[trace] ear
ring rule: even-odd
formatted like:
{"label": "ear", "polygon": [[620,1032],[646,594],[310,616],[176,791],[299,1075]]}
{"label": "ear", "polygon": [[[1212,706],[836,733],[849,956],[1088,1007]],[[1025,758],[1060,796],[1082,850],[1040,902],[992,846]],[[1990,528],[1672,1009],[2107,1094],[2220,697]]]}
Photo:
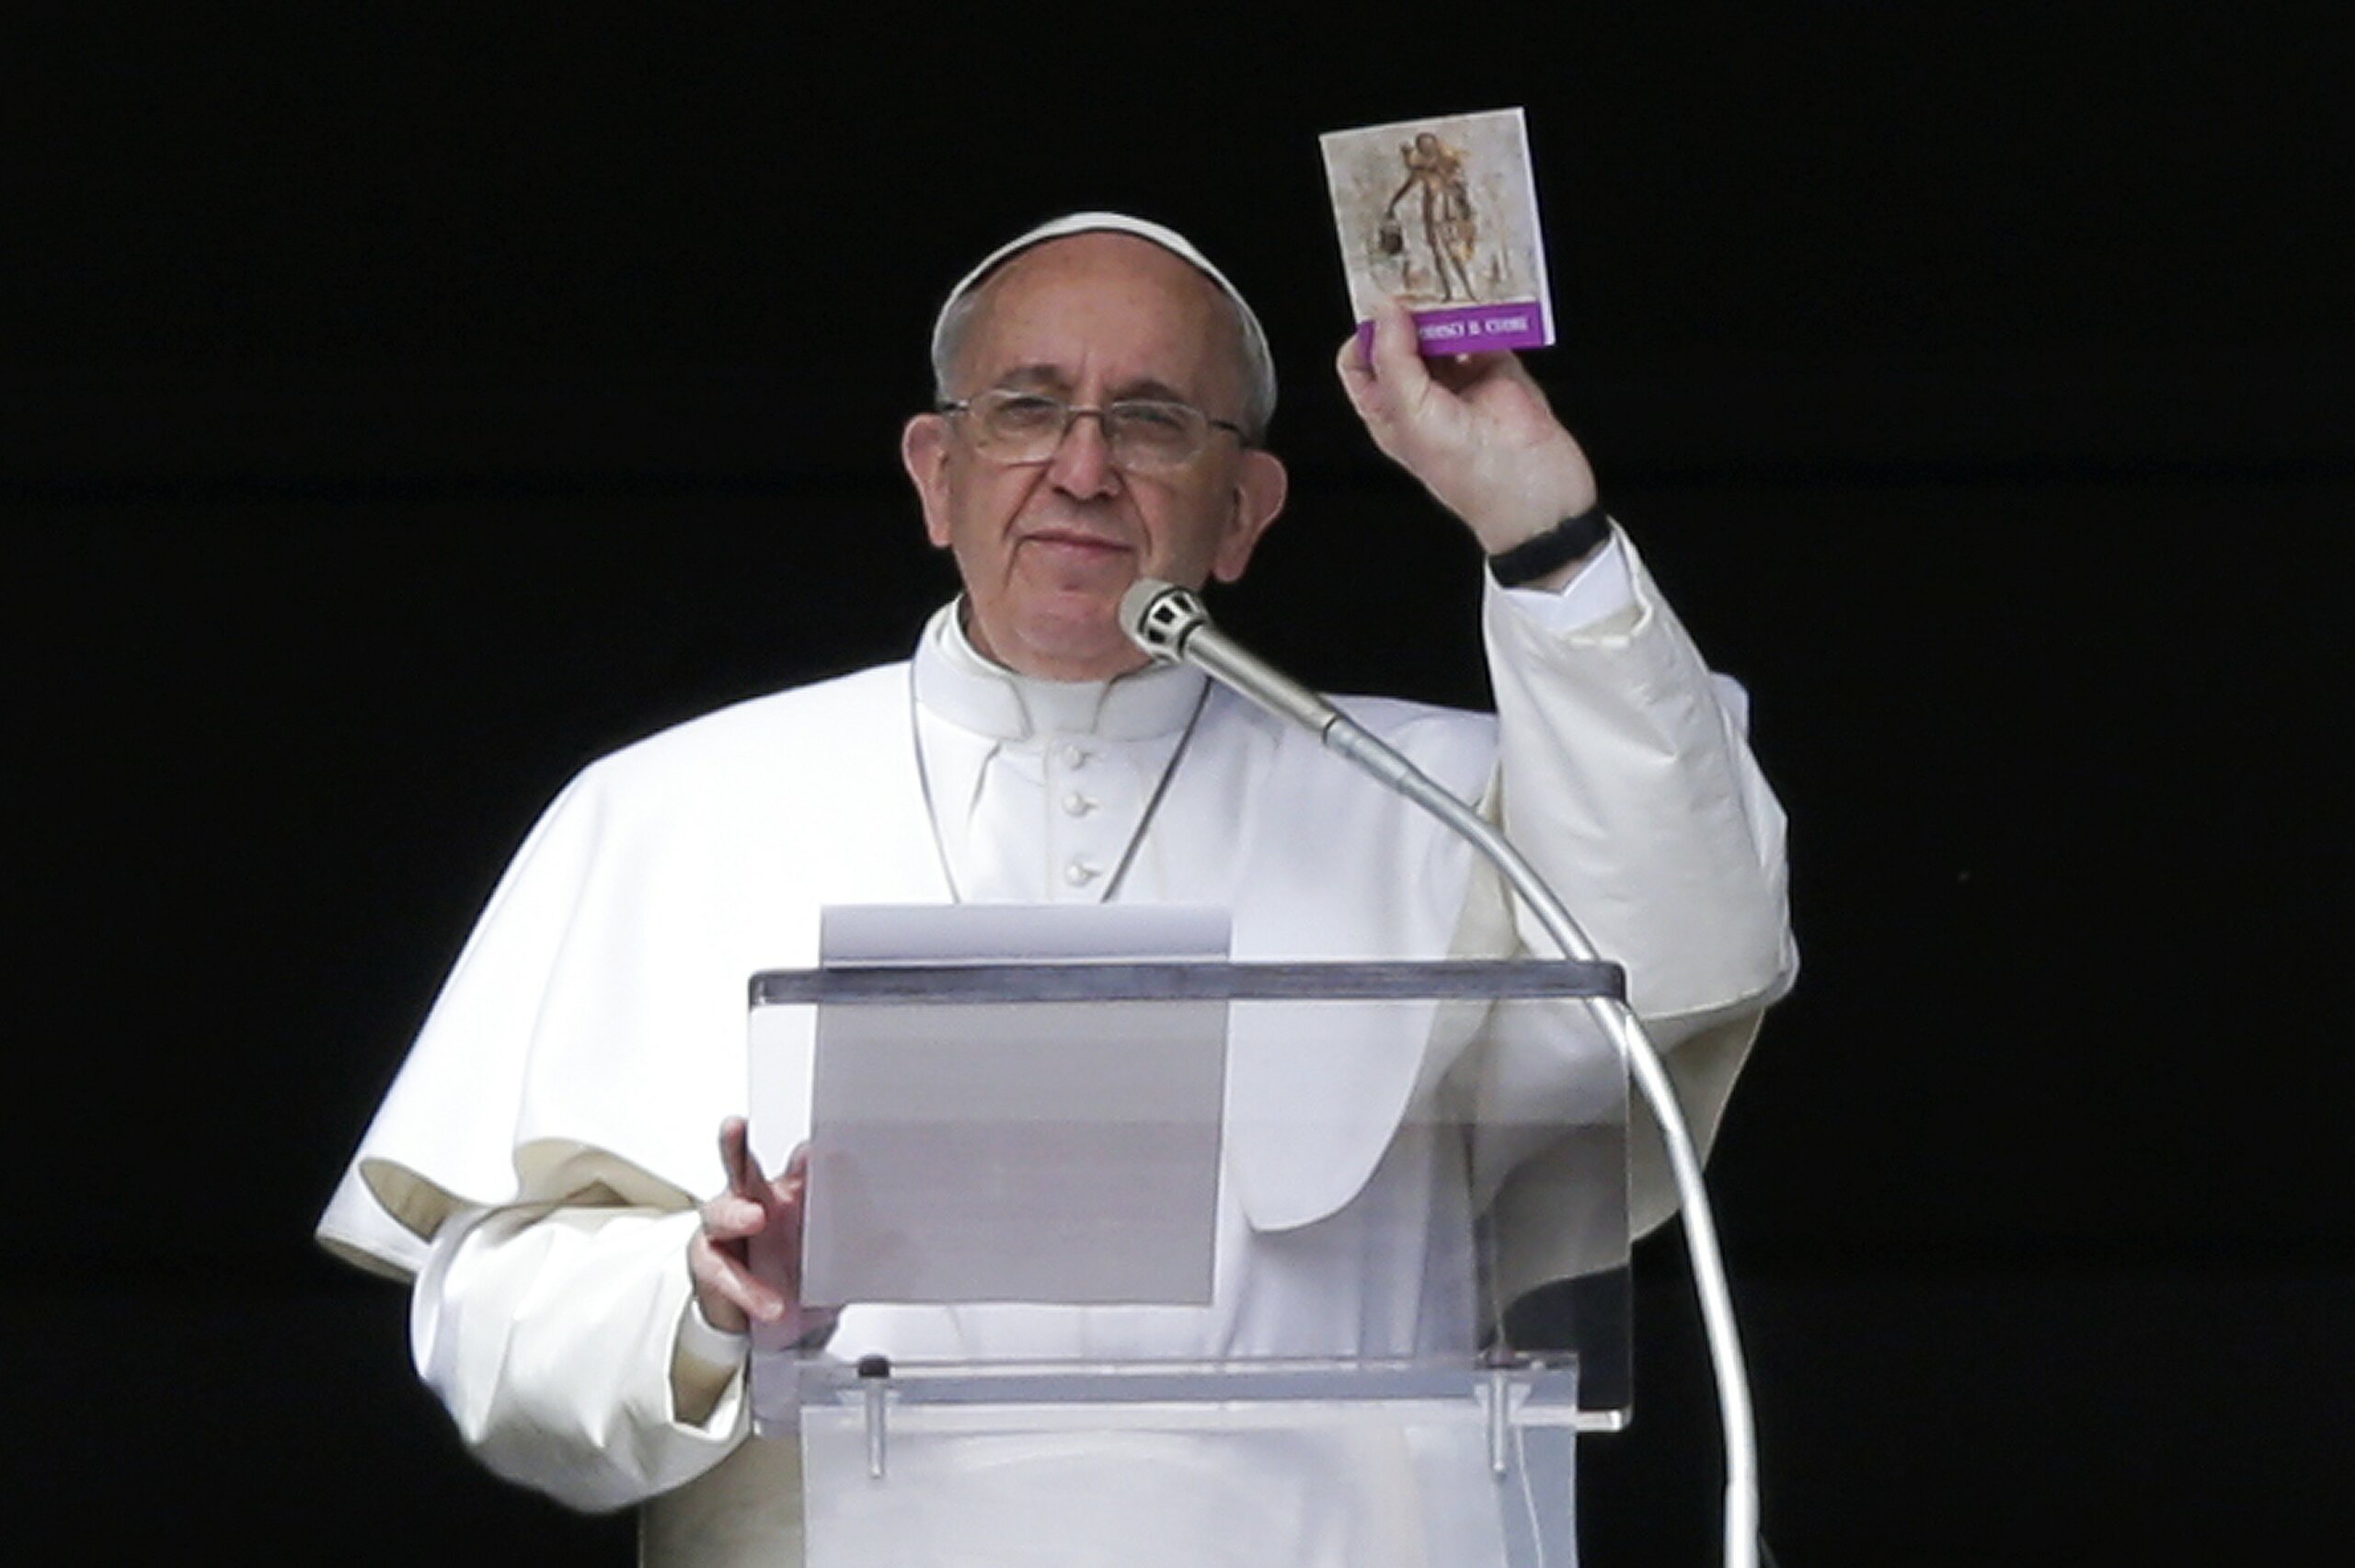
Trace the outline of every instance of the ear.
{"label": "ear", "polygon": [[1234,512],[1212,562],[1212,577],[1222,582],[1234,582],[1242,576],[1259,540],[1280,513],[1288,493],[1288,475],[1280,459],[1265,450],[1251,447],[1241,452],[1235,485]]}
{"label": "ear", "polygon": [[913,416],[903,429],[901,449],[902,462],[918,495],[928,538],[936,547],[948,548],[950,538],[947,467],[949,457],[949,435],[946,417],[929,412]]}

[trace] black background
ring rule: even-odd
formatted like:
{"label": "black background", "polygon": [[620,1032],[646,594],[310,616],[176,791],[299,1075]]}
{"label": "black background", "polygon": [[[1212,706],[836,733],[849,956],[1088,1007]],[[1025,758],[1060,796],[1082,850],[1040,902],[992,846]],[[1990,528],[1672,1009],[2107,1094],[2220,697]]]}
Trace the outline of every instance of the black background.
{"label": "black background", "polygon": [[[898,422],[929,395],[923,335],[940,292],[985,248],[1052,212],[1113,205],[1186,229],[1254,296],[1277,345],[1295,503],[1222,619],[1316,682],[1478,704],[1475,551],[1354,429],[1328,369],[1347,317],[1314,135],[1339,126],[1522,103],[1529,108],[1565,344],[1533,360],[1695,635],[1754,693],[1757,747],[1791,809],[1802,985],[1768,1025],[1712,1168],[1753,1360],[1770,1534],[1784,1564],[2342,1559],[2355,1423],[2355,1248],[2338,1150],[2348,1120],[2344,580],[2355,470],[2349,118],[2326,12],[2104,6],[1285,9],[1238,21],[1202,8],[873,9],[855,23],[754,6],[12,10],[0,63],[0,498],[6,512],[8,975],[0,1260],[11,1442],[1,1498],[18,1534],[56,1527],[63,1561],[132,1561],[181,1550],[362,1562],[628,1561],[626,1520],[580,1521],[475,1471],[406,1369],[400,1293],[316,1254],[307,1230],[506,854],[552,791],[592,755],[733,698],[899,654],[951,579],[925,546],[893,457]],[[1586,1537],[1596,1564],[1712,1560],[1717,1439],[1680,1253],[1662,1242],[1642,1257],[1637,1428],[1588,1448]]]}

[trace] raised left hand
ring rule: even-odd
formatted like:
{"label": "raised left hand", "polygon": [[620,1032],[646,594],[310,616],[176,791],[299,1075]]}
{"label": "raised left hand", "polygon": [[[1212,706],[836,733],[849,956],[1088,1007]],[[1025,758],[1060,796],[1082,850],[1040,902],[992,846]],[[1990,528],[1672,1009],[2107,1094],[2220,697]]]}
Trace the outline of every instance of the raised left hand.
{"label": "raised left hand", "polygon": [[1597,497],[1596,480],[1584,452],[1554,414],[1543,391],[1513,353],[1488,352],[1424,360],[1418,351],[1413,323],[1404,304],[1387,298],[1377,305],[1370,363],[1355,333],[1340,348],[1338,366],[1344,390],[1379,447],[1422,483],[1439,502],[1470,527],[1486,553],[1494,555],[1592,508]]}

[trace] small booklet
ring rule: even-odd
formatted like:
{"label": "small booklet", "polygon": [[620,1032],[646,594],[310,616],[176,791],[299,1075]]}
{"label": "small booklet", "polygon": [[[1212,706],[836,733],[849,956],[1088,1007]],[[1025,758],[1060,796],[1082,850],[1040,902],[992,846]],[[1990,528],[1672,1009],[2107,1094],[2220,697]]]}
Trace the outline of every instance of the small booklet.
{"label": "small booklet", "polygon": [[1384,294],[1404,300],[1412,314],[1425,355],[1550,346],[1556,339],[1523,111],[1516,109],[1411,120],[1327,133],[1320,140],[1352,308],[1361,333],[1370,334],[1373,302]]}

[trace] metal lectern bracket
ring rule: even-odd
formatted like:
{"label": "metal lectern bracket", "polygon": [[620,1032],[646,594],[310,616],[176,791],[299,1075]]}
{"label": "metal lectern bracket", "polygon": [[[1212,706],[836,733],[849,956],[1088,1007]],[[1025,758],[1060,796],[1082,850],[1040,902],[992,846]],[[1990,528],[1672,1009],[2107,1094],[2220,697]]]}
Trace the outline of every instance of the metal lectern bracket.
{"label": "metal lectern bracket", "polygon": [[881,1480],[886,1474],[887,1448],[887,1423],[886,1407],[890,1386],[890,1358],[879,1354],[864,1356],[856,1366],[864,1402],[867,1472],[871,1480]]}
{"label": "metal lectern bracket", "polygon": [[1511,1390],[1508,1371],[1502,1366],[1490,1368],[1488,1385],[1488,1435],[1489,1464],[1493,1474],[1501,1480],[1510,1471],[1511,1436],[1508,1409]]}

